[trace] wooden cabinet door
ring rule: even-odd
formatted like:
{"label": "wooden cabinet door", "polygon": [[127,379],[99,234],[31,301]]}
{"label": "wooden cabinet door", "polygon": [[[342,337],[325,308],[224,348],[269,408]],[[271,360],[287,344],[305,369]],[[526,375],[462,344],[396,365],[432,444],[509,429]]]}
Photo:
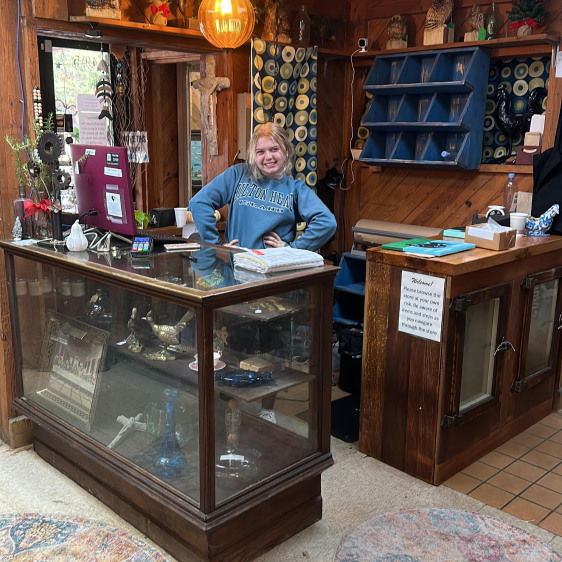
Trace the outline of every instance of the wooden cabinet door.
{"label": "wooden cabinet door", "polygon": [[562,266],[535,274],[526,276],[521,283],[522,321],[522,327],[518,368],[515,378],[511,386],[511,392],[520,393],[527,391],[551,378],[555,377],[562,318],[561,286]]}
{"label": "wooden cabinet door", "polygon": [[441,408],[442,413],[439,437],[438,458],[448,459],[480,440],[500,424],[502,378],[504,374],[504,353],[513,352],[513,346],[506,340],[507,320],[512,286],[506,282],[492,287],[464,294],[452,299],[449,308],[449,334],[448,341],[452,342],[446,354],[446,373]]}

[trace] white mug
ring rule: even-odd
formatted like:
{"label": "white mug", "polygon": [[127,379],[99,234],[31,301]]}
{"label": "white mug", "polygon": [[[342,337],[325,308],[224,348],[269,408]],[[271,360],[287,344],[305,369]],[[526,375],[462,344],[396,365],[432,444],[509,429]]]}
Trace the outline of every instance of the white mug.
{"label": "white mug", "polygon": [[[221,355],[219,352],[214,352],[213,355],[214,362],[214,366],[216,366],[220,359]],[[194,357],[196,363],[198,363],[198,354],[195,354]]]}

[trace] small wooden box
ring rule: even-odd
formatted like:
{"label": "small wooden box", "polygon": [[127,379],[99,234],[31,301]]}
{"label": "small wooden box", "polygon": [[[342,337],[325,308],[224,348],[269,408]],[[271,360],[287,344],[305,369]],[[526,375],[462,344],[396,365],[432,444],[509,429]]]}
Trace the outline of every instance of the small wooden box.
{"label": "small wooden box", "polygon": [[406,41],[401,39],[389,39],[386,44],[386,50],[405,49],[408,45]]}
{"label": "small wooden box", "polygon": [[453,28],[444,25],[435,29],[427,30],[424,31],[423,41],[423,45],[429,45],[450,43],[454,42],[454,28]]}
{"label": "small wooden box", "polygon": [[240,368],[248,370],[255,372],[262,371],[274,371],[274,365],[270,362],[266,360],[256,356],[254,356],[240,362]]}

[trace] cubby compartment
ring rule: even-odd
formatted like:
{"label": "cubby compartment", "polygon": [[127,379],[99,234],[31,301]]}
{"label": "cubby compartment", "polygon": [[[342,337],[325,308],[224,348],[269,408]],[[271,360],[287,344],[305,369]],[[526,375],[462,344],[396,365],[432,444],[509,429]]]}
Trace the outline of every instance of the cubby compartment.
{"label": "cubby compartment", "polygon": [[429,162],[441,163],[451,166],[459,165],[464,168],[465,155],[465,151],[467,147],[468,137],[467,133],[458,133],[453,132],[449,133],[434,133],[429,142],[423,159]]}
{"label": "cubby compartment", "polygon": [[[435,51],[381,55],[376,58],[366,80],[364,88],[372,93],[373,100],[361,124],[370,130],[370,135],[360,157],[363,162],[379,165],[406,165],[456,166],[466,169],[476,169],[480,163],[486,90],[489,65],[489,52],[476,46]],[[443,150],[456,155],[445,160],[441,155]]]}
{"label": "cubby compartment", "polygon": [[[433,102],[427,113],[425,121],[435,123],[449,124],[453,125],[462,124],[465,118],[469,100],[470,100],[470,94],[460,93],[437,93],[434,95]],[[466,130],[466,125],[461,127]]]}
{"label": "cubby compartment", "polygon": [[406,58],[405,56],[396,56],[391,58],[387,57],[377,57],[375,60],[367,78],[365,85],[390,84],[396,84],[404,62]]}
{"label": "cubby compartment", "polygon": [[[393,138],[399,135],[396,133],[391,133],[387,134],[381,131],[374,131],[369,135],[361,154],[361,160],[367,162],[371,160],[377,160],[377,161],[389,159],[393,148],[395,144],[395,139]],[[391,139],[391,146],[388,146]]]}
{"label": "cubby compartment", "polygon": [[452,50],[454,51],[441,52],[437,54],[436,62],[431,77],[431,82],[464,82],[469,72],[471,65],[475,59],[472,52],[466,52],[462,50]]}

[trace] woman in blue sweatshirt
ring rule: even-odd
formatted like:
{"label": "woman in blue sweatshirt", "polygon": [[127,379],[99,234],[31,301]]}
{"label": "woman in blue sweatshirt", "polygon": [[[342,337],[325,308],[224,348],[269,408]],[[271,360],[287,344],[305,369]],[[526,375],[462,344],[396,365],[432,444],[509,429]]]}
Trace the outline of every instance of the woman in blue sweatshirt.
{"label": "woman in blue sweatshirt", "polygon": [[[221,244],[213,212],[227,204],[229,208],[225,234],[225,245],[257,249],[289,245],[296,248],[318,251],[333,236],[336,228],[336,221],[333,215],[310,187],[300,180],[293,179],[290,175],[294,150],[283,128],[273,123],[267,123],[257,127],[249,143],[247,163],[234,165],[215,178],[190,200],[189,207],[202,240],[210,243]],[[296,227],[299,222],[305,222],[306,226],[301,236],[296,240]]]}
{"label": "woman in blue sweatshirt", "polygon": [[[214,215],[215,210],[229,203],[229,208],[225,234],[225,245],[257,249],[289,245],[295,248],[317,251],[332,238],[336,229],[335,217],[311,188],[302,181],[293,179],[290,175],[294,154],[294,149],[282,127],[272,123],[267,123],[257,127],[252,136],[248,148],[248,160],[246,164],[234,165],[215,178],[191,199],[189,206],[196,226],[203,241],[216,244],[221,243]],[[275,395],[263,400],[259,417],[276,424],[276,416],[274,411]],[[299,222],[305,222],[306,226],[300,237],[296,239],[296,227]]]}

